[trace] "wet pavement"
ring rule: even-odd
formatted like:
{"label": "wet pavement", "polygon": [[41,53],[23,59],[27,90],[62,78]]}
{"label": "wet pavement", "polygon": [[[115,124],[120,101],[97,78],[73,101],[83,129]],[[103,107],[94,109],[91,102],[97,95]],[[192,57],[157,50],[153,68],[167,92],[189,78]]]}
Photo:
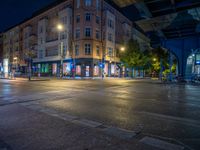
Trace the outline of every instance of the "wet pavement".
{"label": "wet pavement", "polygon": [[[67,114],[80,119],[85,119],[103,124],[105,126],[114,127],[130,131],[134,131],[138,133],[138,141],[143,137],[147,136],[169,141],[183,146],[187,149],[193,149],[198,150],[200,146],[200,86],[184,84],[180,85],[174,84],[162,84],[156,81],[144,80],[92,80],[61,80],[37,81],[29,82],[25,80],[18,79],[16,80],[0,80],[0,114],[2,115],[1,109],[7,110],[10,107],[20,107],[28,106],[32,108],[40,107],[40,110],[47,110],[56,111],[57,115],[62,114]],[[5,135],[4,139],[0,139],[6,142],[10,138],[5,138],[7,133],[1,130],[0,134]],[[5,130],[6,123],[4,124],[0,122],[0,128]],[[2,116],[7,116],[6,111]],[[14,108],[17,114],[18,109]],[[48,124],[45,125],[48,129]]]}

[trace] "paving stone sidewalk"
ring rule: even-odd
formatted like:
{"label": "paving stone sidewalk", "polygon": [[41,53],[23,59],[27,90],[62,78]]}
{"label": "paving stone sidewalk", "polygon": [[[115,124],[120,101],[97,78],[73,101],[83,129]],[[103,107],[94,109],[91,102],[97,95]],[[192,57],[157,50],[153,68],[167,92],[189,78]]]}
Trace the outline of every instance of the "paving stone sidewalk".
{"label": "paving stone sidewalk", "polygon": [[139,141],[140,139],[135,137],[127,140],[122,139],[105,133],[97,129],[88,127],[86,126],[68,122],[64,120],[36,111],[29,109],[21,105],[13,104],[14,105],[2,106],[0,108],[0,119],[1,117],[0,126],[0,150],[157,150],[156,148],[148,145],[143,144]]}

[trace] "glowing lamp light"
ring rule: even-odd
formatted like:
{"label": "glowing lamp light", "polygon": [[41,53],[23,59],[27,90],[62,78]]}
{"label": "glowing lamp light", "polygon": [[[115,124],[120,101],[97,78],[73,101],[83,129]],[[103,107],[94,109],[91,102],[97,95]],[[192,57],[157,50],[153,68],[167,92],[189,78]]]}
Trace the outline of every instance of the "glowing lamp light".
{"label": "glowing lamp light", "polygon": [[125,51],[125,47],[121,47],[121,49],[120,49],[122,52]]}
{"label": "glowing lamp light", "polygon": [[57,27],[58,30],[61,31],[63,30],[63,25],[62,24],[58,24]]}

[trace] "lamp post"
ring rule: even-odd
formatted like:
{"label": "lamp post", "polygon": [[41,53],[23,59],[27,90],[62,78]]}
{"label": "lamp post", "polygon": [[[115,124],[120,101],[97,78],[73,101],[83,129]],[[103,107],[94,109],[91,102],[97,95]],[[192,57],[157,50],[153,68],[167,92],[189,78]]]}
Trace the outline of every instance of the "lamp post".
{"label": "lamp post", "polygon": [[13,76],[15,76],[15,72],[18,72],[18,57],[14,57],[15,69]]}
{"label": "lamp post", "polygon": [[59,32],[58,36],[60,36],[58,38],[60,46],[59,45],[60,53],[60,59],[61,57],[60,64],[60,78],[64,77],[63,76],[63,56],[64,58],[63,51],[63,42],[61,40],[61,32],[62,32],[64,28],[62,24],[58,24],[57,26],[58,34]]}
{"label": "lamp post", "polygon": [[[60,70],[60,76],[62,79],[63,75],[63,63],[64,55],[63,46],[64,44],[61,40],[61,32],[64,31],[64,26],[61,24],[57,24],[57,28],[59,35],[60,50],[61,61],[60,59],[61,63]],[[71,37],[72,43],[71,42],[72,46],[72,50],[73,52],[71,56],[72,56],[73,62],[73,67],[74,65],[73,70],[73,76],[75,79],[75,55],[76,57],[75,51],[75,47],[73,39],[73,37]],[[65,30],[65,33],[66,31],[69,35],[70,33],[70,32]],[[68,36],[67,36],[68,38],[70,37]]]}
{"label": "lamp post", "polygon": [[[126,48],[123,46],[121,47],[120,48],[120,52],[125,52]],[[115,62],[115,72],[116,70],[116,60]],[[120,77],[120,71],[118,76]],[[116,58],[116,54],[115,52],[115,56]]]}
{"label": "lamp post", "polygon": [[13,58],[14,62],[16,71],[17,70],[17,66],[18,62],[17,64],[18,59],[19,58],[15,57]]}

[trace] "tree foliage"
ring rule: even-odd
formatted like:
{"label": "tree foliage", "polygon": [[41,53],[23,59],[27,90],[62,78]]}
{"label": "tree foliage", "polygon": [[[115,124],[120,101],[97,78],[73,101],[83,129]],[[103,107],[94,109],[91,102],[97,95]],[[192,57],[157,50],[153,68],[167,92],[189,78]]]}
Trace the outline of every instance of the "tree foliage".
{"label": "tree foliage", "polygon": [[137,41],[136,41],[132,39],[130,40],[129,41],[126,46],[126,50],[121,56],[121,60],[124,64],[125,66],[129,68],[138,67],[145,67],[145,64],[146,66],[149,60],[149,57],[143,53],[140,49],[140,47]]}
{"label": "tree foliage", "polygon": [[[138,42],[132,39],[127,43],[126,47],[126,51],[120,56],[121,60],[128,69],[129,67],[132,71],[133,68],[140,69],[145,69],[150,74],[153,72],[157,74],[158,75],[162,70],[162,73],[167,74],[170,72],[170,67],[169,63],[170,59],[170,56],[168,51],[160,47],[144,51],[141,51]],[[176,64],[173,60],[173,63],[171,67],[173,73],[177,72],[176,71]]]}

